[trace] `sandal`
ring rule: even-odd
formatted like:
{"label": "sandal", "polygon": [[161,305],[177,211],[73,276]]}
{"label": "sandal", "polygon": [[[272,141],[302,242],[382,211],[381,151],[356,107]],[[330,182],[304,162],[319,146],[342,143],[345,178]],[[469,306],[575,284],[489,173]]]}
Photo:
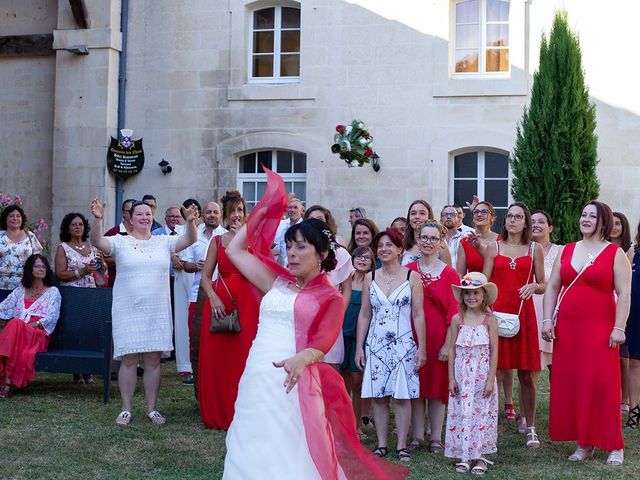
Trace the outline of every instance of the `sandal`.
{"label": "sandal", "polygon": [[536,433],[535,428],[535,427],[531,426],[533,427],[527,427],[526,430],[526,446],[530,448],[539,448],[540,446],[540,442]]}
{"label": "sandal", "polygon": [[431,453],[440,454],[444,453],[444,448],[443,444],[439,441],[431,441],[429,447],[429,452]]}
{"label": "sandal", "polygon": [[121,411],[119,415],[116,418],[115,422],[116,424],[125,426],[130,424],[132,421],[132,415],[130,411]]}
{"label": "sandal", "polygon": [[517,425],[518,433],[523,434],[526,432],[527,426],[526,418],[522,415],[519,415],[517,421]]}
{"label": "sandal", "polygon": [[629,404],[623,402],[622,404],[621,402],[621,413],[623,414],[627,414],[630,412],[630,408]]}
{"label": "sandal", "polygon": [[0,387],[0,398],[3,399],[9,398],[11,394],[12,390],[12,386],[7,384],[6,384]]}
{"label": "sandal", "polygon": [[83,385],[85,384],[85,380],[82,374],[73,374],[73,383],[77,385]]}
{"label": "sandal", "polygon": [[639,422],[640,418],[640,406],[636,405],[636,406],[632,408],[629,412],[629,416],[625,425],[625,429],[638,429]]}
{"label": "sandal", "polygon": [[400,462],[409,462],[411,459],[411,455],[407,449],[408,448],[402,448],[397,450],[396,449],[396,453]]}
{"label": "sandal", "polygon": [[166,419],[156,410],[147,413],[147,417],[153,424],[158,425],[163,425],[166,423]]}
{"label": "sandal", "polygon": [[584,461],[585,460],[593,457],[594,449],[592,446],[589,450],[581,447],[578,447],[575,452],[568,457],[568,460],[572,462]]}
{"label": "sandal", "polygon": [[612,450],[609,454],[607,459],[606,464],[612,466],[620,466],[623,464],[624,458],[624,450],[620,449],[622,450]]}
{"label": "sandal", "polygon": [[418,439],[413,439],[407,447],[407,450],[412,451],[414,451],[423,447],[425,443],[424,440]]}
{"label": "sandal", "polygon": [[517,418],[513,403],[506,403],[504,404],[505,412],[505,416],[506,420],[511,421],[515,421]]}
{"label": "sandal", "polygon": [[84,381],[87,385],[91,385],[95,384],[95,381],[92,375],[90,374],[84,376]]}
{"label": "sandal", "polygon": [[377,448],[373,450],[373,453],[378,456],[381,457],[385,457],[388,453],[388,448],[386,447],[377,447]]}
{"label": "sandal", "polygon": [[466,461],[462,461],[455,464],[455,469],[456,473],[465,473],[469,471],[470,470],[470,466],[468,462]]}
{"label": "sandal", "polygon": [[488,468],[488,465],[493,465],[494,463],[493,462],[482,457],[478,459],[477,458],[475,464],[471,470],[471,473],[477,475],[483,475],[487,472]]}

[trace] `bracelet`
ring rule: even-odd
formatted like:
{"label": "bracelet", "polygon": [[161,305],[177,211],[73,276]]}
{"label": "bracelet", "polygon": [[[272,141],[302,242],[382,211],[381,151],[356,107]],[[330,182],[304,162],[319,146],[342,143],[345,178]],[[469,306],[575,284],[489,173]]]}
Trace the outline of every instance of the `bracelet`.
{"label": "bracelet", "polygon": [[75,276],[78,280],[81,276],[78,269],[76,269],[75,268],[74,273]]}
{"label": "bracelet", "polygon": [[626,332],[624,328],[614,326],[613,328],[614,330],[618,330],[624,333]]}
{"label": "bracelet", "polygon": [[551,319],[545,319],[541,322],[544,324],[546,322],[553,323],[553,320]]}
{"label": "bracelet", "polygon": [[319,356],[316,360],[316,354],[314,349],[309,348],[305,348],[305,351],[307,351],[311,352],[312,356],[312,359],[311,364],[315,363],[320,358]]}

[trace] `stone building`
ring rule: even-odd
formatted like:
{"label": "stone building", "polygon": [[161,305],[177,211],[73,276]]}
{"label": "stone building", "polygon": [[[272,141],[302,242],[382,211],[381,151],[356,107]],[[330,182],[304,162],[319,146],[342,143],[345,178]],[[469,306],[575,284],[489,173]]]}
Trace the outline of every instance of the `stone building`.
{"label": "stone building", "polygon": [[[0,9],[0,191],[24,196],[28,213],[51,219],[55,228],[67,211],[87,211],[91,197],[105,198],[114,207],[116,182],[105,166],[109,137],[117,135],[119,74],[126,74],[125,126],[144,141],[146,163],[143,171],[124,183],[124,197],[157,194],[160,212],[190,196],[206,202],[238,187],[251,203],[260,195],[264,178],[256,167],[261,160],[283,175],[288,185],[310,204],[320,203],[331,209],[339,220],[345,237],[349,207],[363,206],[381,226],[404,214],[412,199],[425,198],[438,210],[445,203],[464,201],[474,192],[503,208],[510,202],[507,155],[513,150],[517,123],[528,100],[542,32],[550,29],[555,8],[564,8],[580,37],[587,82],[596,107],[601,198],[636,222],[640,205],[634,186],[640,181],[637,156],[640,145],[640,100],[635,87],[639,65],[628,58],[637,42],[634,33],[640,7],[630,0],[611,0],[604,9],[601,2],[512,0],[277,0],[4,0]],[[382,169],[376,173],[369,167],[349,168],[329,151],[336,124],[362,119],[373,134]],[[122,46],[121,7],[128,2],[127,72],[118,71]],[[162,158],[170,162],[174,172],[164,176],[157,164]],[[106,223],[114,223],[115,207]]]}

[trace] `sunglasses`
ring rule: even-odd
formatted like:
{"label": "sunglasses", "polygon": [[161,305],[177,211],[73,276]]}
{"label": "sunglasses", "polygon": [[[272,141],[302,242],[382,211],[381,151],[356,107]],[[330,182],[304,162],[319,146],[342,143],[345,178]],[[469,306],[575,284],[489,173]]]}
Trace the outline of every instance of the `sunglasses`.
{"label": "sunglasses", "polygon": [[472,279],[465,277],[460,281],[461,286],[466,287],[472,286],[475,287],[481,287],[483,286],[483,282],[479,280],[475,279]]}

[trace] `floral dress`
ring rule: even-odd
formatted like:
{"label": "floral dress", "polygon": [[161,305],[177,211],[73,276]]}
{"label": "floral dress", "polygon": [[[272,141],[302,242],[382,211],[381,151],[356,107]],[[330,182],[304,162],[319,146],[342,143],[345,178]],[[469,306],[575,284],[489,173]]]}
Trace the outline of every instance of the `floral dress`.
{"label": "floral dress", "polygon": [[[95,260],[96,248],[90,245],[89,254],[85,256],[76,251],[66,243],[64,241],[61,245],[64,251],[67,261],[67,271],[81,270],[84,266],[94,260]],[[90,273],[69,281],[61,281],[60,286],[68,286],[88,288],[96,288],[96,283],[93,274]]]}
{"label": "floral dress", "polygon": [[9,290],[15,289],[20,283],[23,273],[23,266],[29,256],[36,253],[41,253],[43,248],[34,233],[27,231],[27,237],[23,240],[17,243],[12,241],[8,236],[6,230],[0,231],[0,289]]}
{"label": "floral dress", "polygon": [[370,290],[372,317],[364,348],[366,362],[363,377],[362,398],[381,398],[391,396],[397,399],[411,399],[418,398],[420,393],[419,376],[415,369],[415,360],[417,346],[412,333],[411,310],[411,289],[409,281],[410,270],[406,280],[387,297],[376,283],[374,275]]}
{"label": "floral dress", "polygon": [[459,391],[458,395],[449,397],[445,444],[445,457],[467,460],[477,459],[487,454],[496,453],[497,447],[498,388],[496,383],[492,394],[488,397],[483,396],[490,368],[490,342],[486,316],[482,324],[475,326],[465,325],[462,315],[460,315],[459,333],[456,342],[456,354],[454,368],[454,374],[458,384]]}

